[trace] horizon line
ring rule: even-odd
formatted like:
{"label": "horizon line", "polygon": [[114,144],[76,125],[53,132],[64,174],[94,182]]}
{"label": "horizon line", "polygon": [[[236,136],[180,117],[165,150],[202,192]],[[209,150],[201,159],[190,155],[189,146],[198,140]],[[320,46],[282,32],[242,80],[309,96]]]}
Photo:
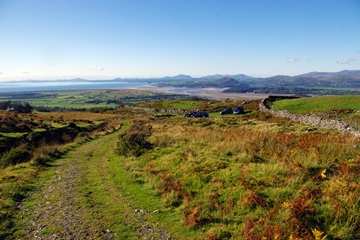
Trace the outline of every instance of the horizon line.
{"label": "horizon line", "polygon": [[113,77],[94,79],[90,79],[82,77],[57,78],[57,79],[53,78],[45,79],[47,78],[37,79],[17,79],[7,80],[9,79],[0,80],[0,82],[5,82],[36,81],[69,81],[76,80],[97,81],[106,81],[118,79],[140,79],[144,80],[149,79],[157,79],[170,78],[174,78],[182,76],[195,79],[204,78],[218,75],[221,76],[231,76],[244,75],[248,77],[255,78],[266,78],[278,76],[287,76],[291,77],[298,76],[310,73],[338,73],[346,71],[360,71],[360,70],[349,70],[343,69],[345,70],[329,72],[323,71],[312,71],[300,74],[292,75],[285,75],[281,74],[265,76],[263,77],[257,76],[253,76],[241,73],[235,74],[212,74],[195,77],[192,76],[187,74],[179,74],[171,76],[167,75],[168,76],[156,77]]}

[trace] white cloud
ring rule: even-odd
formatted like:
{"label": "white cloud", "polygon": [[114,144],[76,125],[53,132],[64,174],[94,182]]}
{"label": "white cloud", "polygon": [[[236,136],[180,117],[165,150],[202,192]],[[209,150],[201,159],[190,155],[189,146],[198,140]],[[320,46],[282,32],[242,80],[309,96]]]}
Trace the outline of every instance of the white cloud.
{"label": "white cloud", "polygon": [[346,64],[350,65],[352,62],[356,61],[360,61],[360,56],[356,56],[358,57],[355,57],[343,60],[337,61],[338,64]]}
{"label": "white cloud", "polygon": [[294,63],[300,59],[295,58],[291,58],[286,62],[290,63]]}
{"label": "white cloud", "polygon": [[336,62],[339,64],[346,64],[350,65],[350,62],[352,61],[348,60],[341,60]]}
{"label": "white cloud", "polygon": [[20,73],[25,74],[29,74],[29,72],[27,71],[23,71]]}
{"label": "white cloud", "polygon": [[92,68],[90,68],[90,70],[97,71],[105,71],[105,69],[103,67],[99,66],[98,67]]}

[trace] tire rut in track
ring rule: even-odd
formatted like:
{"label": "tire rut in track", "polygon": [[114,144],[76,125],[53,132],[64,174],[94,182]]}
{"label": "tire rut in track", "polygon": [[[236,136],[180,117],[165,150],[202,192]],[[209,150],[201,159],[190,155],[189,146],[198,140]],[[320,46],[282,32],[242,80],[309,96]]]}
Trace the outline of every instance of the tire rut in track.
{"label": "tire rut in track", "polygon": [[[84,205],[79,203],[79,199],[82,197],[83,193],[79,185],[79,179],[86,177],[86,163],[83,161],[98,161],[90,158],[97,151],[99,144],[108,144],[110,149],[118,134],[114,133],[91,141],[70,152],[64,157],[55,162],[55,172],[52,178],[43,184],[38,190],[34,192],[31,198],[34,204],[32,206],[22,207],[19,221],[23,222],[22,231],[25,235],[18,239],[119,239],[119,234],[105,228],[104,224],[93,219],[89,220],[84,217],[91,209]],[[102,172],[101,186],[108,189],[107,194],[119,204],[122,204],[123,213],[126,217],[120,223],[125,226],[128,225],[137,226],[133,228],[134,234],[143,239],[172,239],[170,235],[163,230],[158,228],[146,220],[151,217],[149,210],[142,210],[138,212],[136,207],[107,180],[106,173]],[[98,163],[98,171],[106,171],[99,165],[102,163]],[[100,214],[106,216],[106,212]]]}

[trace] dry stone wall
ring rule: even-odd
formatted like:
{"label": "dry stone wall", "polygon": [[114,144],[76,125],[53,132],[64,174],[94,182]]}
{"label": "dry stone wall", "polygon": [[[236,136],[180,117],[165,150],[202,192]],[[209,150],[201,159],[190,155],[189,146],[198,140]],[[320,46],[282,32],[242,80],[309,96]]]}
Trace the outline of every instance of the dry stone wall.
{"label": "dry stone wall", "polygon": [[164,113],[176,115],[184,114],[186,111],[182,109],[162,109],[161,112]]}
{"label": "dry stone wall", "polygon": [[351,127],[346,123],[342,121],[329,119],[326,119],[314,114],[298,115],[292,114],[289,112],[285,110],[274,110],[267,107],[265,103],[270,100],[268,99],[270,98],[264,98],[259,104],[259,110],[263,112],[269,113],[275,116],[283,117],[291,119],[293,121],[300,122],[311,126],[323,128],[335,129],[342,133],[349,133],[355,136],[356,137],[360,137],[360,131],[355,129]]}
{"label": "dry stone wall", "polygon": [[[175,115],[184,114],[186,111],[182,109],[161,109],[161,113],[171,114]],[[133,109],[146,111],[154,113],[158,111],[154,108],[140,107],[135,106],[125,105],[124,108],[129,108]]]}
{"label": "dry stone wall", "polygon": [[133,109],[146,111],[151,112],[156,112],[156,109],[152,108],[141,107],[126,105],[125,104],[124,108],[129,108]]}

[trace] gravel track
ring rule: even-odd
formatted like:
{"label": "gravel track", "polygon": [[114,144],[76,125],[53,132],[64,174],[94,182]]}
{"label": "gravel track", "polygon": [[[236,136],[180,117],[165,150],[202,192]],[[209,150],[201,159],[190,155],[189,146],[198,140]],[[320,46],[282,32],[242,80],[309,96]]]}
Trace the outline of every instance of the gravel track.
{"label": "gravel track", "polygon": [[[113,133],[88,142],[79,147],[71,151],[62,158],[55,161],[55,172],[51,179],[42,184],[38,189],[31,193],[30,201],[33,205],[25,204],[22,205],[20,211],[19,222],[23,222],[21,231],[24,235],[17,239],[122,239],[121,234],[105,227],[103,221],[98,221],[97,218],[89,219],[87,214],[92,211],[105,211],[97,213],[97,216],[102,216],[106,217],[106,209],[93,207],[81,204],[79,200],[84,198],[84,192],[79,185],[79,180],[86,181],[87,175],[87,164],[98,161],[94,156],[97,150],[98,144],[109,144],[111,147],[111,142],[116,140],[117,133]],[[125,216],[119,224],[126,226],[131,226],[136,238],[147,239],[172,239],[171,236],[148,221],[151,217],[152,211],[138,208],[127,199],[123,194],[119,192],[117,187],[112,185],[111,181],[107,181],[106,168],[102,167],[101,163],[97,163],[100,174],[104,174],[101,180],[102,187],[108,189],[107,193],[109,198],[116,200],[116,204],[122,204],[122,211],[121,215]],[[98,160],[103,162],[106,158],[106,154]],[[92,197],[90,193],[87,197],[91,200]],[[96,205],[96,201],[92,204]]]}

